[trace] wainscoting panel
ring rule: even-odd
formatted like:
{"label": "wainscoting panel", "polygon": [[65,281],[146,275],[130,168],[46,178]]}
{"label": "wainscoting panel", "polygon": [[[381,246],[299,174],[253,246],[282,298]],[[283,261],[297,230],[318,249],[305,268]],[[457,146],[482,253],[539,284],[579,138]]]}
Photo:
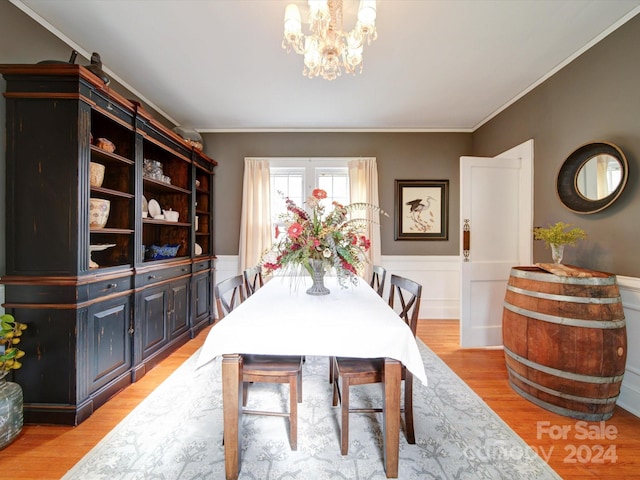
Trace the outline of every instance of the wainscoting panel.
{"label": "wainscoting panel", "polygon": [[[420,319],[459,319],[459,285],[460,265],[458,256],[383,256],[381,263],[388,271],[389,276],[391,273],[409,278],[423,285],[422,299],[420,309]],[[218,255],[216,263],[216,278],[217,282],[238,274],[238,257]],[[387,298],[387,291],[384,296]]]}
{"label": "wainscoting panel", "polygon": [[456,256],[383,256],[381,262],[383,267],[387,269],[387,275],[394,274],[406,277],[421,284],[423,288],[419,315],[421,319],[459,319],[460,283],[460,258]]}
{"label": "wainscoting panel", "polygon": [[617,403],[626,410],[640,417],[640,278],[618,276],[617,279],[619,287],[626,319],[627,337],[627,354],[626,369],[621,388],[621,393]]}

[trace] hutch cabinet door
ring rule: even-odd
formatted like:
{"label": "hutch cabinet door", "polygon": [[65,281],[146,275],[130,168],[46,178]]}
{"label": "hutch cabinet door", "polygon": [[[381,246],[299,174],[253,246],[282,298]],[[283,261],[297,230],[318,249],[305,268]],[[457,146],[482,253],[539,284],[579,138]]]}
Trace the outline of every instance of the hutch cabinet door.
{"label": "hutch cabinet door", "polygon": [[168,290],[166,285],[160,285],[141,292],[141,313],[137,329],[141,342],[141,360],[144,360],[160,349],[168,342],[167,321],[167,312],[169,311]]}
{"label": "hutch cabinet door", "polygon": [[90,307],[88,313],[87,341],[88,353],[88,372],[87,385],[90,394],[94,392],[119,376],[128,373],[132,366],[131,312],[132,296],[128,295],[122,297],[99,303]]}
{"label": "hutch cabinet door", "polygon": [[189,278],[184,278],[170,284],[170,299],[169,330],[170,341],[187,331],[189,327]]}
{"label": "hutch cabinet door", "polygon": [[193,276],[193,284],[194,300],[193,304],[194,326],[198,325],[199,323],[207,321],[210,316],[212,303],[211,300],[212,291],[211,286],[211,276],[210,271],[207,271]]}

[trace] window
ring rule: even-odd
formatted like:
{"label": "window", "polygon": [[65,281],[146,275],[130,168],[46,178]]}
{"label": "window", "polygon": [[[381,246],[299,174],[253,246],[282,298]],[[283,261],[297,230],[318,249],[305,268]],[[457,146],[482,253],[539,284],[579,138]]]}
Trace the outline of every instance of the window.
{"label": "window", "polygon": [[327,191],[327,197],[324,201],[326,212],[330,211],[332,202],[336,201],[344,205],[349,204],[349,177],[346,159],[271,159],[270,164],[270,180],[272,225],[277,225],[280,230],[284,230],[284,225],[280,219],[280,215],[286,211],[285,198],[289,198],[302,208],[306,199],[316,187]]}

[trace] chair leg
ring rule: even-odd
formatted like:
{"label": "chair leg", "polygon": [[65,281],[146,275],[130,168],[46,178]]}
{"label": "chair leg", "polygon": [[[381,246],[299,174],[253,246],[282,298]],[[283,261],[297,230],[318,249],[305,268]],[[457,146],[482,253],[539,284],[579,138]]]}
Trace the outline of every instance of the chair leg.
{"label": "chair leg", "polygon": [[297,387],[297,401],[298,403],[302,403],[303,399],[302,386],[303,385],[302,380],[302,370],[300,370],[297,375],[297,383],[296,381]]}
{"label": "chair leg", "polygon": [[333,383],[334,382],[335,370],[335,357],[329,357],[329,383]]}
{"label": "chair leg", "polygon": [[342,419],[341,424],[341,455],[348,455],[349,435],[349,380],[343,377],[342,379],[341,392],[341,415]]}
{"label": "chair leg", "polygon": [[339,378],[334,375],[333,381],[332,383],[333,387],[333,391],[332,406],[334,407],[338,405],[338,400],[339,396],[338,385]]}
{"label": "chair leg", "polygon": [[297,450],[297,403],[300,401],[297,392],[298,385],[297,376],[289,378],[290,398],[290,413],[289,417],[290,427],[290,438],[291,450]]}
{"label": "chair leg", "polygon": [[243,396],[242,403],[243,407],[246,407],[248,395],[248,390],[249,382],[244,382],[243,385]]}
{"label": "chair leg", "polygon": [[410,444],[415,444],[414,420],[413,415],[413,377],[410,372],[406,371],[404,395],[404,407],[405,425],[407,441]]}

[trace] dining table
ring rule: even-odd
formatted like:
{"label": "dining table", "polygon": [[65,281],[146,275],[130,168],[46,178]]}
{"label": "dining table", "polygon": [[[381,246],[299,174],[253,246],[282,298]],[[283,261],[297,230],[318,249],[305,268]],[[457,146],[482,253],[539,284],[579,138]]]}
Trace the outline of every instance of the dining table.
{"label": "dining table", "polygon": [[[242,377],[242,354],[321,356],[334,357],[384,358],[383,451],[384,465],[387,478],[398,478],[401,380],[403,365],[426,386],[427,378],[422,358],[412,331],[393,308],[362,279],[340,286],[337,277],[327,276],[324,280],[331,293],[325,295],[310,295],[305,292],[311,284],[310,277],[274,276],[262,287],[213,326],[207,336],[199,354],[198,367],[222,356],[223,433],[226,480],[237,479],[241,465],[240,448],[243,386]],[[336,449],[341,448],[337,438]]]}

